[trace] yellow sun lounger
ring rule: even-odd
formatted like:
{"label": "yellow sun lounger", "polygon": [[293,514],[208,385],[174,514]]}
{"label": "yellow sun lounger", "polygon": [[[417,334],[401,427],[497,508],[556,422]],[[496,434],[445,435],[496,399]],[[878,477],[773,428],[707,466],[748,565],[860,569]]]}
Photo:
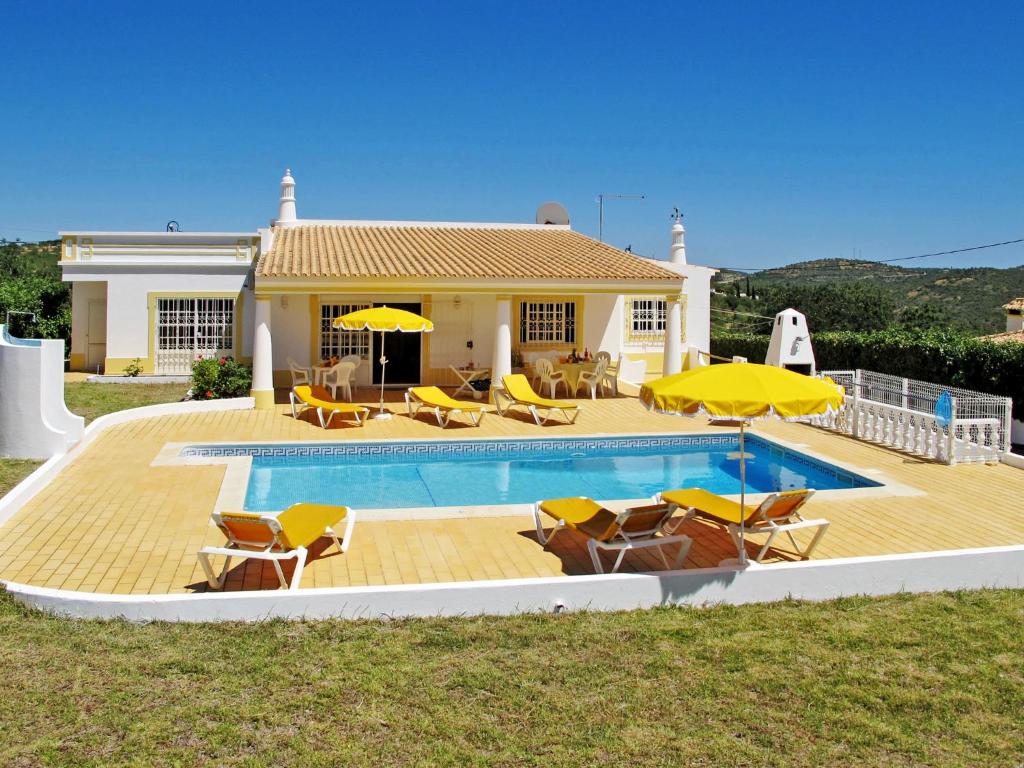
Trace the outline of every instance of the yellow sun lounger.
{"label": "yellow sun lounger", "polygon": [[[211,587],[219,590],[223,586],[233,556],[272,561],[282,588],[298,589],[306,562],[309,546],[322,536],[329,536],[342,554],[348,549],[355,521],[355,512],[344,506],[298,503],[277,514],[234,512],[213,513],[211,520],[222,530],[228,540],[227,547],[206,546],[198,552],[198,557]],[[286,580],[279,561],[295,558],[296,564],[290,586]],[[210,560],[212,555],[222,555],[227,558],[219,575],[215,575]],[[347,525],[340,543],[334,529],[343,519]]]}
{"label": "yellow sun lounger", "polygon": [[[757,506],[747,505],[742,518],[745,534],[768,534],[768,538],[754,559],[758,563],[771,547],[778,535],[785,531],[796,551],[804,560],[809,558],[825,533],[830,523],[824,519],[805,520],[798,511],[811,497],[815,491],[804,489],[771,494]],[[677,505],[687,513],[684,520],[697,517],[726,527],[739,552],[740,544],[739,534],[741,519],[741,504],[699,488],[666,491],[659,494],[656,499]],[[801,550],[791,532],[802,528],[818,528],[807,549]]]}
{"label": "yellow sun lounger", "polygon": [[[362,426],[370,410],[365,406],[334,400],[325,388],[318,386],[299,385],[294,387],[289,394],[293,419],[297,418],[304,410],[315,409],[317,413],[321,427],[326,429],[335,415],[340,413],[354,415],[358,425]],[[325,422],[324,415],[325,410],[330,413]],[[297,410],[299,403],[302,407]]]}
{"label": "yellow sun lounger", "polygon": [[415,418],[424,406],[434,411],[439,425],[443,428],[447,426],[452,416],[459,414],[465,414],[475,427],[479,425],[485,412],[482,406],[478,404],[460,401],[454,399],[435,386],[423,386],[419,387],[410,387],[405,394],[405,398],[411,419]]}
{"label": "yellow sun lounger", "polygon": [[[587,545],[596,573],[604,573],[597,549],[615,550],[619,553],[611,572],[616,572],[628,550],[654,546],[658,548],[658,552],[666,568],[681,569],[692,542],[687,535],[667,535],[664,528],[677,508],[674,504],[662,503],[632,508],[616,513],[585,497],[571,497],[536,502],[532,508],[538,539],[544,547],[548,545],[561,528],[570,528],[588,537]],[[669,565],[662,548],[675,542],[680,545],[673,566]],[[542,526],[541,512],[557,520],[549,535]]]}
{"label": "yellow sun lounger", "polygon": [[[519,405],[526,407],[534,418],[538,426],[542,426],[550,420],[553,411],[560,411],[568,424],[574,423],[582,408],[574,403],[544,398],[536,394],[525,375],[521,374],[510,374],[502,377],[503,389],[496,389],[494,398],[499,414],[504,415],[512,406]],[[543,419],[539,416],[538,409],[547,411]],[[507,401],[503,408],[501,400]]]}

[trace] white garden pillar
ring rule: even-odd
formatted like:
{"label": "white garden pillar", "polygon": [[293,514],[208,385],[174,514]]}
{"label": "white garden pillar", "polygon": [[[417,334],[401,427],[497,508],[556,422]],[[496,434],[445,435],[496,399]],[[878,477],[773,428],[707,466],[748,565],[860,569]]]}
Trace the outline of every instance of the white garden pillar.
{"label": "white garden pillar", "polygon": [[271,331],[271,298],[266,296],[257,296],[255,301],[253,352],[253,374],[251,395],[255,400],[255,409],[271,409],[274,404],[273,369]]}
{"label": "white garden pillar", "polygon": [[496,304],[495,333],[491,371],[492,390],[501,386],[502,377],[510,374],[512,370],[511,361],[512,341],[511,330],[511,296],[498,296]]}
{"label": "white garden pillar", "polygon": [[679,294],[666,296],[666,323],[664,343],[663,375],[666,376],[682,372],[682,352],[681,348],[682,330],[682,309]]}

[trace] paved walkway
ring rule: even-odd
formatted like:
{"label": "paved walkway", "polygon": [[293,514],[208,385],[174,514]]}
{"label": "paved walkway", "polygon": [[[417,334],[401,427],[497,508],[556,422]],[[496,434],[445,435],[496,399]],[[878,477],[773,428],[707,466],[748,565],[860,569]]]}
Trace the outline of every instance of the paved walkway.
{"label": "paved walkway", "polygon": [[[428,413],[413,421],[405,415],[359,428],[344,422],[324,431],[310,420],[293,420],[284,404],[270,411],[228,412],[152,418],[109,429],[30,503],[0,529],[0,578],[40,586],[118,593],[186,592],[206,588],[194,553],[205,544],[222,544],[222,535],[207,522],[224,476],[224,466],[152,467],[151,462],[167,442],[387,439],[583,435],[624,433],[716,431],[702,419],[684,419],[648,413],[634,398],[582,401],[585,409],[575,425],[536,426],[528,417],[503,418],[489,413],[480,429],[458,427],[441,431]],[[820,495],[808,503],[807,516],[830,518],[832,526],[815,556],[822,558],[911,552],[1024,543],[1024,521],[1019,502],[1024,496],[1024,472],[1003,465],[944,467],[800,424],[760,422],[754,431],[799,445],[864,470],[875,470],[921,495],[833,500]],[[302,583],[308,587],[391,584],[590,573],[592,568],[580,538],[568,532],[559,536],[551,552],[538,546],[529,517],[510,516],[453,520],[359,522],[348,554],[317,557],[322,547],[315,548]],[[726,534],[711,526],[690,522],[686,531],[695,539],[686,567],[711,566],[734,552]],[[227,588],[275,587],[273,569],[252,563],[234,568]],[[627,558],[626,571],[662,567],[650,550]]]}

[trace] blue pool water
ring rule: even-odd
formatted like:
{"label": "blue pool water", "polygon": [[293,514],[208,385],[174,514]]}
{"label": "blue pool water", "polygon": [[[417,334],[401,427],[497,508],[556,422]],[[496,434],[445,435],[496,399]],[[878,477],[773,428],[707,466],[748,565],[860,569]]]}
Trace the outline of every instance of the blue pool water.
{"label": "blue pool water", "polygon": [[[192,456],[254,456],[244,508],[253,511],[279,510],[295,502],[341,503],[356,508],[464,506],[534,502],[538,499],[577,495],[601,499],[643,498],[669,488],[698,486],[720,494],[739,494],[738,434],[587,438],[278,445],[189,446],[181,453]],[[878,483],[753,435],[747,437],[747,490],[752,493],[803,488],[822,490],[874,486]]]}

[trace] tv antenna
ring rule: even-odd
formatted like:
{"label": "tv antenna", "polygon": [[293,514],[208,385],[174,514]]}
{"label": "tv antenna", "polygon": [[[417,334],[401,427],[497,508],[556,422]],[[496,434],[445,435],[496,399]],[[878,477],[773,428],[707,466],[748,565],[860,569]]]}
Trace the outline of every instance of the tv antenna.
{"label": "tv antenna", "polygon": [[599,241],[603,241],[604,204],[606,199],[637,199],[641,200],[645,199],[645,195],[621,194],[616,194],[602,193],[597,196],[597,201],[599,205]]}

